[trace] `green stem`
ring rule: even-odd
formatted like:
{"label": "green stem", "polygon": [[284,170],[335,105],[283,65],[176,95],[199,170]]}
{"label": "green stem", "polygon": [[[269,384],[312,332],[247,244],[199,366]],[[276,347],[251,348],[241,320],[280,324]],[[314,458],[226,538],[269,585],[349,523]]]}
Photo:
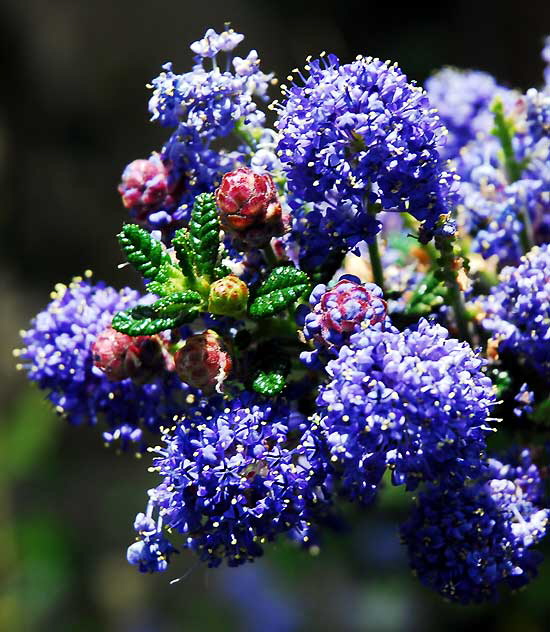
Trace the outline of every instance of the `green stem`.
{"label": "green stem", "polygon": [[[453,310],[460,338],[471,344],[468,315],[464,304],[463,295],[458,282],[458,275],[456,266],[459,261],[464,262],[464,258],[460,250],[456,245],[456,235],[436,235],[435,240],[436,247],[440,254],[437,261],[440,277],[444,282],[447,289],[447,293],[446,302]],[[448,220],[443,215],[438,223],[441,224]]]}
{"label": "green stem", "polygon": [[522,166],[516,159],[513,147],[513,138],[515,131],[513,122],[505,117],[504,108],[503,104],[501,100],[497,100],[494,104],[491,109],[494,115],[495,127],[492,133],[499,138],[501,144],[504,157],[504,162],[509,182],[513,183],[521,178]]}
{"label": "green stem", "polygon": [[384,293],[384,280],[383,269],[381,261],[380,253],[376,236],[375,236],[373,242],[368,244],[369,253],[373,277],[374,281],[382,290]]}
{"label": "green stem", "polygon": [[[413,231],[417,234],[419,230],[419,223],[413,216],[408,213],[402,213],[403,222],[405,226]],[[430,242],[431,243],[424,244],[420,243],[420,247],[425,251],[433,262],[437,261],[438,255],[437,250],[434,245]],[[410,235],[414,237],[416,235]]]}
{"label": "green stem", "polygon": [[448,292],[448,299],[454,313],[459,333],[459,337],[471,344],[471,339],[468,324],[468,317],[465,306],[462,293],[459,287],[458,282],[455,275],[454,280],[447,284]]}
{"label": "green stem", "polygon": [[520,220],[522,225],[522,229],[520,233],[520,240],[524,253],[529,252],[533,247],[535,245],[533,239],[532,234],[532,226],[527,209],[523,206],[518,212],[518,216]]}

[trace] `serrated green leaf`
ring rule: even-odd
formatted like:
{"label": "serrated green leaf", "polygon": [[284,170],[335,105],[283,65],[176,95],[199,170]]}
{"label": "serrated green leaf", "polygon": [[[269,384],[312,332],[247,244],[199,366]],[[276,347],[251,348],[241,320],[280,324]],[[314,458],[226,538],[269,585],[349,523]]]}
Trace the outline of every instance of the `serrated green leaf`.
{"label": "serrated green leaf", "polygon": [[127,259],[144,278],[154,280],[161,266],[165,261],[169,260],[169,256],[164,252],[162,245],[158,240],[154,239],[150,233],[135,224],[125,224],[118,236],[119,242],[124,253]]}
{"label": "serrated green leaf", "polygon": [[191,278],[195,276],[193,265],[194,254],[190,235],[188,229],[183,228],[176,231],[172,242],[181,270],[186,277]]}
{"label": "serrated green leaf", "polygon": [[257,290],[255,299],[251,303],[249,310],[250,315],[258,318],[271,316],[287,308],[308,291],[310,287],[309,277],[306,273],[291,266],[282,266],[284,267],[275,268],[268,277]]}
{"label": "serrated green leaf", "polygon": [[219,264],[221,265],[216,266],[213,271],[213,276],[214,280],[218,280],[227,276],[231,274],[232,273],[231,269],[227,266],[223,264]]}
{"label": "serrated green leaf", "polygon": [[162,297],[168,296],[174,293],[183,291],[187,289],[187,281],[180,269],[171,263],[166,262],[161,265],[154,281],[148,284],[147,288],[150,292]]}
{"label": "serrated green leaf", "polygon": [[177,292],[159,300],[150,305],[141,305],[122,312],[118,312],[113,318],[112,327],[118,331],[132,336],[149,335],[177,327],[193,320],[198,316],[202,302],[201,296],[196,292],[189,290],[182,292]]}
{"label": "serrated green leaf", "polygon": [[269,372],[264,371],[260,371],[255,378],[252,384],[252,388],[255,392],[263,395],[272,396],[278,395],[285,388],[286,382],[285,375],[281,373],[273,371]]}
{"label": "serrated green leaf", "polygon": [[447,290],[436,271],[430,271],[418,284],[414,289],[406,308],[407,315],[424,315],[429,313],[435,308],[443,304]]}
{"label": "serrated green leaf", "polygon": [[199,274],[209,276],[211,276],[217,263],[220,240],[220,227],[218,213],[215,202],[215,198],[213,194],[204,193],[197,196],[194,203],[189,226],[189,231],[190,243],[193,249],[195,266]]}
{"label": "serrated green leaf", "polygon": [[281,266],[272,270],[269,276],[261,285],[257,291],[257,296],[261,296],[266,295],[273,291],[291,287],[301,284],[309,285],[309,277],[305,272],[292,266]]}

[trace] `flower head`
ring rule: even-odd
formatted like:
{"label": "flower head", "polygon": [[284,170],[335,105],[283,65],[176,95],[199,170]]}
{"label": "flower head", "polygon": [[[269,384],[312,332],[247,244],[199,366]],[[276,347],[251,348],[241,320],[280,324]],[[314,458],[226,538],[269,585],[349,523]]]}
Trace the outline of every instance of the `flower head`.
{"label": "flower head", "polygon": [[528,452],[523,452],[518,465],[504,464],[496,460],[489,460],[489,468],[484,477],[471,485],[453,488],[430,486],[420,495],[409,519],[401,528],[402,538],[408,549],[411,566],[423,583],[451,600],[463,603],[478,602],[495,599],[504,584],[516,589],[529,582],[536,572],[541,556],[530,548],[545,536],[550,511],[540,508],[541,480],[537,467],[531,463]]}
{"label": "flower head", "polygon": [[496,81],[490,74],[479,71],[464,71],[452,68],[444,68],[433,75],[426,81],[425,88],[431,103],[438,111],[439,116],[449,132],[442,153],[449,158],[455,158],[458,154],[459,150],[481,133],[488,134],[493,126],[493,116],[489,108],[496,97],[500,98],[510,105],[517,96],[514,92],[498,85]]}
{"label": "flower head", "polygon": [[206,394],[211,394],[222,391],[223,383],[231,372],[233,367],[232,359],[222,338],[214,330],[207,330],[201,334],[195,334],[186,339],[184,346],[176,353],[175,358],[176,372],[183,381],[201,390]]}
{"label": "flower head", "polygon": [[[217,150],[211,147],[213,141],[227,136],[241,128],[248,132],[262,128],[265,117],[257,102],[265,100],[267,88],[272,76],[261,72],[256,51],[251,51],[247,57],[231,59],[231,51],[242,41],[243,36],[228,28],[220,34],[209,28],[204,37],[190,46],[197,55],[192,71],[181,74],[175,73],[170,62],[163,65],[162,73],[151,82],[152,95],[148,104],[153,119],[174,130],[161,151],[161,160],[156,159],[166,172],[153,175],[153,166],[134,161],[126,168],[120,188],[124,203],[138,220],[150,228],[162,230],[170,236],[174,229],[186,222],[195,196],[200,193],[213,191],[219,183],[223,174],[245,164],[251,147],[241,146],[234,151]],[[218,64],[220,54],[226,55],[226,64]],[[163,196],[163,190],[167,190],[169,195]]]}
{"label": "flower head", "polygon": [[302,541],[307,543],[311,529],[311,511],[324,500],[323,488],[326,467],[320,457],[315,440],[305,429],[304,419],[281,403],[268,403],[245,394],[231,402],[208,405],[180,423],[163,436],[163,445],[156,449],[155,468],[163,478],[161,484],[149,492],[151,506],[157,510],[162,524],[184,536],[183,546],[194,550],[211,566],[217,566],[224,560],[231,566],[239,565],[262,554],[262,544],[280,534],[300,534]]}
{"label": "flower head", "polygon": [[443,479],[460,483],[478,471],[485,446],[485,437],[491,430],[488,424],[488,416],[495,397],[491,381],[482,372],[483,363],[467,344],[449,338],[446,328],[421,320],[417,328],[400,332],[393,328],[367,325],[351,337],[348,345],[341,348],[338,357],[327,365],[330,382],[321,388],[317,401],[320,418],[318,430],[326,439],[336,468],[342,471],[345,491],[353,497],[369,501],[386,467],[392,469],[392,479],[395,484],[405,483],[408,489],[413,489],[422,481]]}
{"label": "flower head", "polygon": [[518,268],[506,267],[500,275],[500,283],[492,289],[491,293],[482,303],[484,314],[482,321],[483,327],[492,334],[498,343],[498,349],[500,354],[511,354],[515,361],[520,361],[536,371],[543,377],[550,378],[550,244],[533,248],[522,260]]}
{"label": "flower head", "polygon": [[496,255],[500,266],[518,264],[525,247],[525,236],[537,245],[550,242],[550,97],[531,88],[523,97],[517,99],[514,108],[506,110],[506,116],[513,124],[512,147],[515,161],[520,169],[520,177],[513,182],[502,161],[500,143],[494,138],[481,135],[462,149],[457,159],[457,170],[461,177],[459,214],[463,228],[473,236],[473,249],[487,258]]}
{"label": "flower head", "polygon": [[294,236],[299,242],[302,231],[302,218],[308,211],[304,204],[312,204],[320,213],[323,220],[318,232],[343,237],[349,249],[362,240],[371,241],[380,228],[369,212],[373,208],[410,213],[430,228],[441,214],[449,211],[453,176],[445,170],[439,152],[445,130],[422,89],[410,82],[397,66],[374,59],[361,57],[351,64],[343,64],[333,55],[308,63],[302,85],[292,84],[285,94],[285,100],[278,108],[279,151],[295,212]]}
{"label": "flower head", "polygon": [[144,383],[162,374],[165,369],[173,370],[174,360],[165,347],[164,340],[159,336],[144,336],[132,337],[108,327],[99,334],[93,344],[91,350],[95,367],[102,371],[112,381],[120,381],[130,377],[135,381]]}
{"label": "flower head", "polygon": [[351,275],[344,275],[332,288],[322,284],[316,286],[310,296],[309,301],[312,308],[304,317],[303,332],[306,340],[312,340],[318,348],[313,353],[305,352],[301,354],[301,359],[308,364],[316,362],[319,350],[326,350],[337,356],[338,349],[348,342],[351,334],[361,326],[374,325],[385,321],[387,310],[386,302],[383,298],[382,290],[373,283],[366,283],[362,284],[358,278]]}
{"label": "flower head", "polygon": [[265,246],[272,237],[282,235],[285,230],[282,209],[272,177],[268,173],[259,174],[248,168],[240,168],[223,176],[220,186],[216,192],[216,200],[220,213],[220,219],[222,227],[228,235],[232,237],[246,249]]}
{"label": "flower head", "polygon": [[139,385],[129,378],[113,383],[102,370],[95,367],[92,348],[97,338],[111,323],[112,317],[116,312],[136,305],[140,297],[135,291],[125,288],[119,292],[101,283],[94,285],[77,277],[67,286],[58,283],[51,303],[32,321],[31,328],[23,333],[25,348],[19,351],[22,367],[27,371],[29,379],[38,383],[39,387],[47,391],[49,400],[53,403],[57,412],[64,415],[73,425],[96,424],[101,420],[108,426],[102,437],[108,443],[117,440],[139,446],[144,444],[143,429],[158,432],[159,426],[170,422],[174,414],[180,413],[190,390],[172,371],[163,370],[151,383]]}

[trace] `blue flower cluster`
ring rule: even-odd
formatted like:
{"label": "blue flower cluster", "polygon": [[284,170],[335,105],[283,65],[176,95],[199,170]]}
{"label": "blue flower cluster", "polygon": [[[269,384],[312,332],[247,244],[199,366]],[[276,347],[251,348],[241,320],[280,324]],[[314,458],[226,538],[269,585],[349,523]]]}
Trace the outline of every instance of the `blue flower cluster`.
{"label": "blue flower cluster", "polygon": [[505,464],[495,459],[489,460],[488,469],[484,476],[472,484],[460,487],[443,487],[431,485],[421,493],[409,519],[401,528],[402,538],[408,549],[411,565],[422,583],[439,592],[446,598],[463,603],[478,602],[495,599],[500,588],[505,585],[515,589],[525,585],[535,575],[542,556],[531,549],[546,533],[550,511],[540,507],[542,489],[540,473],[531,460],[528,451],[523,451],[517,465]]}
{"label": "blue flower cluster", "polygon": [[512,182],[502,161],[500,143],[494,138],[481,135],[464,149],[457,158],[457,170],[461,177],[460,191],[461,197],[460,214],[465,230],[473,235],[473,249],[485,257],[496,256],[500,265],[517,265],[527,242],[542,244],[550,242],[550,96],[531,88],[507,114],[513,120],[515,131],[513,142],[514,160],[521,168],[520,178]]}
{"label": "blue flower cluster", "polygon": [[478,471],[485,448],[485,439],[491,431],[489,413],[496,400],[490,381],[482,372],[483,362],[467,344],[450,338],[446,329],[422,319],[416,328],[402,332],[381,323],[365,327],[351,336],[349,345],[341,348],[338,358],[328,363],[327,370],[331,381],[320,389],[317,403],[319,408],[318,431],[328,442],[332,462],[342,470],[342,481],[345,492],[366,502],[372,499],[385,469],[391,469],[394,484],[406,484],[407,489],[413,490],[423,481],[445,480],[460,483]]}
{"label": "blue flower cluster", "polygon": [[[233,50],[245,37],[228,28],[220,34],[209,28],[204,37],[191,45],[191,49],[196,55],[193,70],[182,74],[175,74],[170,63],[166,63],[161,74],[151,82],[152,96],[148,104],[153,120],[157,120],[163,126],[175,129],[160,153],[167,172],[167,189],[170,194],[148,207],[144,214],[143,209],[130,207],[131,216],[153,229],[158,229],[169,235],[173,230],[187,221],[194,197],[200,193],[214,190],[223,174],[246,163],[250,158],[250,143],[261,145],[265,115],[257,106],[256,100],[265,101],[267,89],[272,77],[260,71],[258,54],[254,49],[244,58],[232,57]],[[216,150],[211,147],[212,142],[234,133],[243,139],[237,151]],[[266,162],[271,154],[265,148],[255,162]],[[219,53],[225,55],[225,61],[220,67],[218,57]]]}
{"label": "blue flower cluster", "polygon": [[500,283],[492,289],[491,293],[482,303],[484,313],[481,324],[497,340],[499,352],[512,354],[516,360],[533,368],[543,377],[550,379],[550,245],[533,248],[522,260],[518,268],[508,267],[503,270],[500,276]]}
{"label": "blue flower cluster", "polygon": [[[446,131],[421,88],[410,82],[397,66],[376,59],[359,57],[354,63],[341,64],[335,56],[307,62],[305,77],[300,73],[301,85],[294,83],[286,90],[284,102],[278,107],[279,154],[288,183],[294,215],[294,237],[301,246],[303,260],[309,258],[309,251],[320,252],[328,237],[342,243],[349,249],[361,241],[371,241],[379,230],[379,225],[371,210],[408,212],[431,229],[441,214],[448,212],[453,202],[453,174],[447,171],[439,153]],[[315,234],[311,222],[315,222]]]}
{"label": "blue flower cluster", "polygon": [[[549,86],[520,95],[501,86],[487,73],[444,69],[427,80],[426,91],[407,79],[397,65],[361,55],[349,64],[321,53],[284,86],[275,129],[268,129],[260,107],[272,78],[261,71],[256,50],[243,59],[232,54],[244,37],[227,26],[220,34],[211,29],[192,45],[193,70],[177,75],[169,63],[151,84],[150,115],[171,133],[161,151],[127,165],[118,190],[135,224],[125,226],[118,238],[128,261],[143,275],[149,295],[112,288],[80,278],[56,287],[51,302],[23,335],[25,348],[17,352],[29,376],[73,425],[104,423],[104,440],[144,450],[147,430],[159,435],[149,470],[159,476],[134,524],[135,540],[127,550],[127,560],[142,572],[166,571],[179,549],[190,549],[209,567],[242,565],[263,554],[265,544],[283,536],[315,553],[321,527],[337,523],[339,499],[368,505],[391,484],[420,493],[401,532],[413,569],[424,584],[462,604],[495,598],[503,586],[521,587],[535,575],[540,556],[531,549],[545,535],[549,513],[543,492],[544,452],[536,449],[542,423],[550,420],[550,98]],[[506,462],[486,457],[498,426],[520,427],[532,452],[514,444]],[[542,55],[550,64],[550,39]]]}
{"label": "blue flower cluster", "polygon": [[173,372],[165,371],[150,383],[139,385],[128,379],[113,383],[94,365],[91,348],[99,333],[109,326],[115,312],[137,305],[140,298],[137,292],[126,288],[119,292],[101,282],[94,285],[77,276],[68,286],[59,283],[52,294],[52,302],[32,321],[31,328],[23,333],[24,348],[18,351],[22,368],[26,370],[28,377],[47,393],[57,412],[67,418],[70,423],[75,425],[104,423],[108,428],[102,433],[106,443],[119,442],[123,447],[129,444],[136,449],[142,449],[145,444],[144,429],[157,433],[160,425],[170,423],[174,414],[180,413],[190,390]]}
{"label": "blue flower cluster", "polygon": [[507,104],[512,105],[514,99],[518,97],[514,92],[498,85],[495,79],[489,73],[478,71],[465,71],[453,68],[444,68],[433,75],[425,82],[425,89],[432,105],[437,109],[442,121],[448,130],[448,134],[445,146],[441,152],[446,158],[453,158],[457,156],[460,149],[476,138],[479,134],[487,135],[493,127],[493,116],[490,111],[490,107],[495,98],[499,98]]}
{"label": "blue flower cluster", "polygon": [[[239,565],[262,554],[263,544],[283,532],[309,545],[312,534],[312,519],[329,497],[325,489],[327,466],[323,459],[314,436],[307,431],[305,419],[282,403],[267,402],[245,394],[229,402],[214,402],[196,410],[193,415],[181,419],[178,425],[163,433],[163,446],[155,449],[154,469],[164,478],[159,486],[149,491],[150,503],[148,514],[156,508],[162,525],[185,536],[184,546],[193,550],[210,566],[217,566],[225,559],[230,566]],[[145,539],[143,544],[133,544],[128,558],[143,570],[152,570],[141,555],[134,555],[135,551],[149,550],[149,540]],[[144,531],[139,520],[138,535]]]}

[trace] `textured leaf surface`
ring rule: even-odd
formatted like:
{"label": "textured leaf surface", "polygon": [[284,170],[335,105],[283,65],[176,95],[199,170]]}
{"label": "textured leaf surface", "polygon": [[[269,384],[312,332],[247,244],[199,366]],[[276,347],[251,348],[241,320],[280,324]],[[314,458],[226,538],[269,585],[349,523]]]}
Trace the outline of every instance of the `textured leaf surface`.
{"label": "textured leaf surface", "polygon": [[155,280],[148,284],[147,288],[150,292],[162,297],[168,296],[176,292],[183,292],[186,288],[186,280],[180,269],[171,263],[164,262],[160,267],[155,278]]}
{"label": "textured leaf surface", "polygon": [[201,194],[196,197],[191,216],[189,227],[189,234],[190,244],[193,250],[195,266],[199,274],[208,275],[212,275],[217,261],[220,242],[220,229],[218,213],[215,202],[214,194]]}
{"label": "textured leaf surface", "polygon": [[428,273],[414,289],[406,308],[406,313],[410,315],[424,315],[430,313],[434,308],[438,307],[444,303],[447,292],[446,287],[433,271]]}
{"label": "textured leaf surface", "polygon": [[150,335],[179,326],[194,319],[198,314],[202,299],[198,293],[193,291],[176,292],[167,297],[161,299],[150,305],[141,305],[125,311],[117,313],[113,318],[112,327],[118,331],[134,336],[143,335]]}
{"label": "textured leaf surface", "polygon": [[249,311],[251,316],[256,317],[264,317],[271,316],[287,308],[308,291],[310,287],[309,277],[306,273],[291,266],[283,266],[273,270],[268,278],[260,287],[257,291],[255,299],[251,303]]}
{"label": "textured leaf surface", "polygon": [[135,224],[125,224],[118,236],[119,242],[124,253],[127,259],[143,277],[153,280],[157,275],[162,264],[170,259],[164,251],[162,245],[158,240],[154,239],[150,233]]}
{"label": "textured leaf surface", "polygon": [[180,228],[175,234],[172,240],[172,244],[180,265],[181,270],[186,277],[191,278],[196,275],[193,269],[193,260],[194,256],[193,251],[193,247],[191,244],[191,237],[188,230],[185,228]]}
{"label": "textured leaf surface", "polygon": [[252,387],[254,391],[260,394],[270,396],[274,396],[282,392],[286,384],[285,375],[275,371],[268,372],[264,371],[260,371],[257,375],[253,382]]}

